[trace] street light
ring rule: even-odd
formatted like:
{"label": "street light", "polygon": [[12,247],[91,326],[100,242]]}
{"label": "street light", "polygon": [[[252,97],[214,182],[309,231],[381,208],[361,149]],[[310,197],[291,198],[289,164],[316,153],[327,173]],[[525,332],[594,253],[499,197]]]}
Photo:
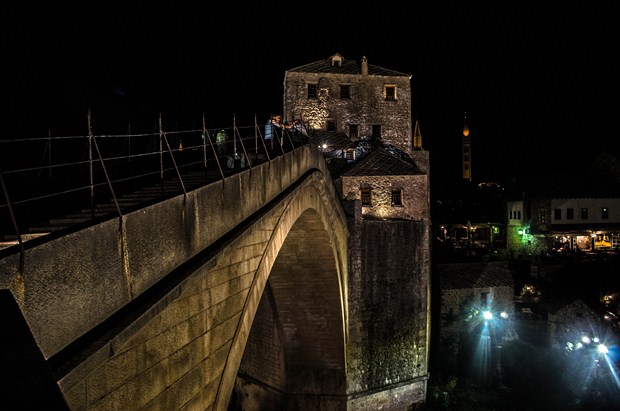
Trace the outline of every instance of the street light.
{"label": "street light", "polygon": [[486,370],[491,373],[491,381],[494,386],[502,386],[502,373],[501,354],[502,344],[505,335],[507,323],[503,322],[509,318],[507,311],[501,311],[497,320],[492,310],[485,310],[481,313],[484,320],[484,326],[481,335],[481,342],[487,347],[489,356],[486,366],[490,367],[485,370],[480,369],[481,377],[486,379]]}

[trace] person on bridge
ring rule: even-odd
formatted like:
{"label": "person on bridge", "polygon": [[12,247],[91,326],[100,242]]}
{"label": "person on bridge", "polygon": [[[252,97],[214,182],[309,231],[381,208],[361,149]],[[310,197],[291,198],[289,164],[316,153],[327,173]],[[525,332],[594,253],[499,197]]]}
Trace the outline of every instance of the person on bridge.
{"label": "person on bridge", "polygon": [[281,136],[281,130],[282,126],[281,121],[281,115],[273,115],[269,117],[269,118],[265,126],[265,139],[269,149],[273,149],[273,140],[280,134]]}
{"label": "person on bridge", "polygon": [[216,143],[218,155],[219,157],[223,157],[225,154],[226,156],[227,148],[226,146],[228,138],[227,134],[225,130],[221,130],[217,132],[216,137]]}

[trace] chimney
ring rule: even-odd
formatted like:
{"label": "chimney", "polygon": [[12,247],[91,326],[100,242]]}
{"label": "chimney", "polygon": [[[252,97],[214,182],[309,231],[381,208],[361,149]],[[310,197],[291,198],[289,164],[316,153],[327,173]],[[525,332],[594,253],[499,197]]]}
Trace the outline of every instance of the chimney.
{"label": "chimney", "polygon": [[361,71],[362,75],[368,75],[368,64],[366,56],[363,56],[361,62]]}

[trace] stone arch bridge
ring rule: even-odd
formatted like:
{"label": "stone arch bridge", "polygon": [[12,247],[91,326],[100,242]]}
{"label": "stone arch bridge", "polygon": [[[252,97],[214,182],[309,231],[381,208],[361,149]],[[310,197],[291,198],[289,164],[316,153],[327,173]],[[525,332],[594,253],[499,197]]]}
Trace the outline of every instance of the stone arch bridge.
{"label": "stone arch bridge", "polygon": [[[347,257],[348,237],[346,217],[321,153],[310,144],[228,178],[113,219],[26,243],[23,256],[17,246],[0,251],[0,291],[2,306],[15,308],[4,312],[4,324],[24,324],[40,358],[36,377],[27,381],[29,395],[23,401],[47,400],[48,409],[107,410],[345,409],[364,409],[363,400],[370,394],[358,395],[348,357]],[[18,396],[20,380],[11,381],[8,375],[3,386],[4,391]],[[33,360],[17,353],[12,361],[17,368]],[[401,389],[411,390],[411,382]]]}

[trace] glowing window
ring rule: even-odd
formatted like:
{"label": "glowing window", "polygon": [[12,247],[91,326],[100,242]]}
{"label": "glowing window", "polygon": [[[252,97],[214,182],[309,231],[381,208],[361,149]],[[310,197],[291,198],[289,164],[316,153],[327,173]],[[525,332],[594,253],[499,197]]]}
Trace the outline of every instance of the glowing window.
{"label": "glowing window", "polygon": [[362,206],[372,206],[372,197],[371,199],[372,190],[368,188],[365,188],[361,190],[361,196]]}
{"label": "glowing window", "polygon": [[388,101],[395,101],[396,99],[396,86],[394,85],[386,85],[384,89],[385,96],[385,100]]}
{"label": "glowing window", "polygon": [[537,211],[537,218],[538,224],[545,224],[545,209],[543,208],[538,208]]}

